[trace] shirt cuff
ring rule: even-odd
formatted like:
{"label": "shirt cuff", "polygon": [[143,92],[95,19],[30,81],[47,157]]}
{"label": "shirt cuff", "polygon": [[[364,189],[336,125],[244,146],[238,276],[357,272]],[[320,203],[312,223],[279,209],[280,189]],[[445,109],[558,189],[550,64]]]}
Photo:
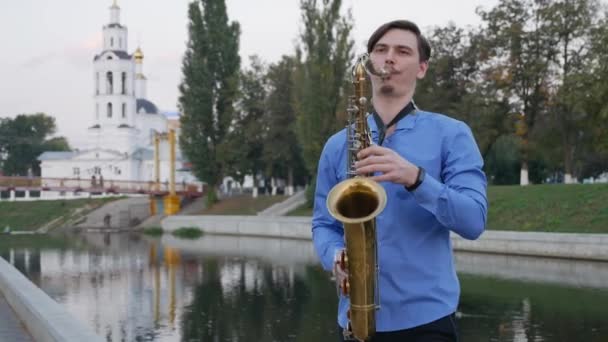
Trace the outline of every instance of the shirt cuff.
{"label": "shirt cuff", "polygon": [[427,173],[424,180],[415,190],[411,192],[419,205],[434,214],[437,214],[437,210],[439,201],[441,195],[445,189],[445,185],[436,180],[436,179]]}

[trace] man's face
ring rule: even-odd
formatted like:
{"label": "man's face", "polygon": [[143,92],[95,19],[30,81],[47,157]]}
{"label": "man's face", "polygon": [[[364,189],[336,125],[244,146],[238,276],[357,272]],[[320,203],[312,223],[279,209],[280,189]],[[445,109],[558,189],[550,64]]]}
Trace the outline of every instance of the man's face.
{"label": "man's face", "polygon": [[428,66],[428,62],[420,62],[416,35],[409,31],[398,29],[391,29],[376,43],[370,55],[371,60],[376,70],[384,69],[389,72],[389,76],[384,78],[372,75],[371,78],[375,94],[398,97],[411,93],[415,87],[416,80],[424,77]]}

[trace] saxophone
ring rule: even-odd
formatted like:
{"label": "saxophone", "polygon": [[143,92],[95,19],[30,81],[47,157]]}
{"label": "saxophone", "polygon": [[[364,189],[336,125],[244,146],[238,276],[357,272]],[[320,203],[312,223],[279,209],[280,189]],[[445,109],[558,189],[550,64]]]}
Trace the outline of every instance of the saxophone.
{"label": "saxophone", "polygon": [[384,187],[364,176],[357,176],[354,165],[357,153],[372,144],[371,135],[367,124],[366,113],[367,101],[365,97],[366,73],[369,72],[382,77],[386,75],[385,71],[376,72],[370,63],[368,55],[364,54],[358,58],[352,70],[352,83],[354,87],[354,95],[349,96],[347,112],[349,116],[347,127],[347,179],[334,186],[327,195],[327,207],[330,214],[344,225],[345,249],[339,257],[339,267],[348,272],[348,276],[339,286],[342,294],[349,297],[350,303],[348,314],[349,323],[344,332],[345,337],[366,341],[375,334],[375,312],[379,307],[377,251],[376,223],[375,218],[386,206],[387,197]]}

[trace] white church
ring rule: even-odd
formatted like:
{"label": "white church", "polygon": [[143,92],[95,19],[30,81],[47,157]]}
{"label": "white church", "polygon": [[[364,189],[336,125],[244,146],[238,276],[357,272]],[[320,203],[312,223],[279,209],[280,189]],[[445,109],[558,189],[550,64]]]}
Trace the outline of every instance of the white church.
{"label": "white church", "polygon": [[[39,156],[42,178],[78,179],[89,180],[93,178],[102,179],[106,182],[115,181],[132,181],[147,182],[154,181],[154,137],[156,133],[166,133],[170,129],[174,129],[179,138],[179,116],[174,113],[170,114],[160,113],[156,105],[146,97],[146,78],[143,72],[144,56],[139,46],[131,55],[128,51],[128,28],[120,23],[120,9],[115,0],[110,9],[110,22],[103,27],[103,48],[93,59],[94,75],[94,106],[91,117],[91,124],[88,128],[86,144],[68,152],[45,152]],[[187,169],[177,143],[175,183],[198,182]],[[160,182],[166,182],[169,178],[169,142],[161,139],[159,151],[160,167]]]}

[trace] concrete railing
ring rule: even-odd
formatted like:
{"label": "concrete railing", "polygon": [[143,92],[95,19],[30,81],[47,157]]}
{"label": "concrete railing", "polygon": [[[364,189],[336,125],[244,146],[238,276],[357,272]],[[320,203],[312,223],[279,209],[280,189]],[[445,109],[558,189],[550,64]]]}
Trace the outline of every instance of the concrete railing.
{"label": "concrete railing", "polygon": [[[452,233],[452,242],[455,250],[513,255],[520,255],[608,261],[608,234],[543,233],[529,232],[495,231],[485,231],[477,241],[466,240]],[[169,216],[162,221],[162,228],[167,231],[172,231],[181,227],[196,227],[210,234],[218,234],[260,236],[267,236],[284,238],[311,239],[311,217],[273,217],[251,216],[218,216],[206,215],[204,216]]]}
{"label": "concrete railing", "polygon": [[454,234],[452,236],[452,242],[455,250],[516,255],[536,256],[608,261],[608,234],[589,234],[530,232],[497,231],[485,231],[478,240],[473,241],[464,239]]}
{"label": "concrete railing", "polygon": [[310,226],[310,218],[306,217],[275,217],[253,216],[234,216],[207,215],[203,216],[170,216],[164,219],[161,223],[163,230],[171,232],[182,227],[196,227],[209,234],[241,235],[248,236],[269,236],[282,238],[311,239]]}
{"label": "concrete railing", "polygon": [[35,341],[46,342],[100,342],[105,341],[72,315],[68,311],[37,287],[4,259],[0,258],[0,290],[30,334]]}

